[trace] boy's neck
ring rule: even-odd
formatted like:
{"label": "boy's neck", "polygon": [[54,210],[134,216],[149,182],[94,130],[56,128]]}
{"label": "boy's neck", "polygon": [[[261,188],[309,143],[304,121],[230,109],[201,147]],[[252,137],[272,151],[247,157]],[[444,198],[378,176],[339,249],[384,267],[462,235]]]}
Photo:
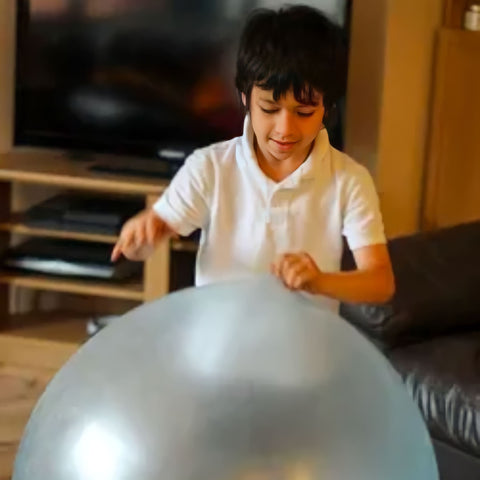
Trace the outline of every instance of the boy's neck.
{"label": "boy's neck", "polygon": [[313,148],[313,141],[305,156],[298,158],[277,159],[273,157],[269,158],[266,157],[258,146],[257,142],[255,137],[254,142],[254,148],[258,164],[263,173],[269,178],[275,182],[279,183],[289,176],[303,164],[310,154]]}

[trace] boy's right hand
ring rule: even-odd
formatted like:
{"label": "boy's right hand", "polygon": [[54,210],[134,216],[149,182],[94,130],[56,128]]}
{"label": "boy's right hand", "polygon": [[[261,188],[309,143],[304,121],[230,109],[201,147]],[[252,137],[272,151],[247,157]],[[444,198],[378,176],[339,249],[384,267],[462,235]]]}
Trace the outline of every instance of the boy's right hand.
{"label": "boy's right hand", "polygon": [[151,255],[158,242],[167,237],[175,234],[166,223],[155,213],[153,209],[148,209],[139,213],[130,219],[124,224],[119,237],[112,251],[111,257],[111,261],[114,262],[119,259],[121,254],[130,260],[139,261],[143,261]]}

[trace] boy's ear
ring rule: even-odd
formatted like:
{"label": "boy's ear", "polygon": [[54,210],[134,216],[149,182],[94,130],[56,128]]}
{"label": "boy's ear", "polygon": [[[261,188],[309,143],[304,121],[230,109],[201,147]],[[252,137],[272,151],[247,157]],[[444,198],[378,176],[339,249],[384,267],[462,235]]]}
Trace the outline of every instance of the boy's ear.
{"label": "boy's ear", "polygon": [[242,92],[241,95],[241,99],[244,106],[244,107],[248,106],[246,104],[246,97],[245,93]]}

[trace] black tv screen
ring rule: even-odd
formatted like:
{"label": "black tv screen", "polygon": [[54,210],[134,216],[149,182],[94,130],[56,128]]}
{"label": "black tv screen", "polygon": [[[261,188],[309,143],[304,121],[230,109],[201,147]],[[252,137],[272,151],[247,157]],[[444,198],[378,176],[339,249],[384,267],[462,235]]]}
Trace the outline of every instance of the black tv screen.
{"label": "black tv screen", "polygon": [[[239,33],[246,16],[254,7],[279,6],[278,2],[247,0],[18,0],[16,88],[15,103],[15,144],[85,151],[155,156],[161,148],[187,150],[242,134],[243,111],[234,87],[235,59]],[[311,0],[304,2],[322,8],[341,24],[346,22],[346,0]]]}

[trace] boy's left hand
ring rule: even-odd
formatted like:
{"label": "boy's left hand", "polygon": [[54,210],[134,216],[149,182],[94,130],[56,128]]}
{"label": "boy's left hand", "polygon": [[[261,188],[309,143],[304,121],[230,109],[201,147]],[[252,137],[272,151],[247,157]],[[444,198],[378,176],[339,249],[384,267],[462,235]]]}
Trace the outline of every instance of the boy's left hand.
{"label": "boy's left hand", "polygon": [[272,263],[271,268],[272,273],[282,280],[285,285],[290,289],[295,290],[303,290],[314,294],[319,293],[319,283],[322,273],[308,253],[304,252],[298,253],[287,253],[280,256]]}

